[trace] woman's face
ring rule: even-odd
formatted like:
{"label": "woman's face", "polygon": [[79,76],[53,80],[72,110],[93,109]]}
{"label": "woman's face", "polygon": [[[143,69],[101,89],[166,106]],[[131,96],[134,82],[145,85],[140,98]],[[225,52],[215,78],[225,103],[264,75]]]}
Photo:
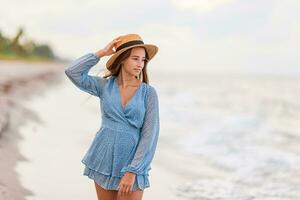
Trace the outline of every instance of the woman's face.
{"label": "woman's face", "polygon": [[138,76],[141,72],[143,68],[145,63],[145,59],[146,53],[144,48],[138,47],[136,47],[131,49],[131,53],[129,57],[123,61],[123,70],[125,70],[125,72],[133,76]]}

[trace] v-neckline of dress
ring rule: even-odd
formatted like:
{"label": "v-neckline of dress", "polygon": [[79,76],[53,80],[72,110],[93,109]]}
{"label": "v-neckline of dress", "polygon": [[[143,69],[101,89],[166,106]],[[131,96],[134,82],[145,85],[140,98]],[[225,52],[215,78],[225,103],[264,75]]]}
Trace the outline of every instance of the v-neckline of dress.
{"label": "v-neckline of dress", "polygon": [[143,84],[143,82],[140,84],[133,95],[127,102],[124,106],[124,108],[122,104],[121,93],[117,80],[117,76],[115,76],[114,81],[115,85],[116,84],[118,100],[121,110],[124,112],[129,104],[130,104],[131,100],[132,102],[133,100],[139,91]]}

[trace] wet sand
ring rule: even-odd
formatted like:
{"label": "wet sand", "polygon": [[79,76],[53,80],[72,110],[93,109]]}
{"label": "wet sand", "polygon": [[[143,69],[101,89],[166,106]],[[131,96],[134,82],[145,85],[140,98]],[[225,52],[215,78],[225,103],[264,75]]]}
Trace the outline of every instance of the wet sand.
{"label": "wet sand", "polygon": [[30,63],[18,61],[0,61],[0,129],[0,200],[20,200],[25,199],[25,195],[30,195],[31,193],[28,189],[24,188],[20,182],[18,174],[15,169],[16,163],[21,160],[26,160],[19,151],[18,143],[22,138],[19,133],[19,127],[26,123],[27,121],[37,118],[34,114],[22,104],[23,100],[32,98],[37,95],[42,95],[45,89],[59,82],[59,76],[56,75],[60,73],[63,63]]}

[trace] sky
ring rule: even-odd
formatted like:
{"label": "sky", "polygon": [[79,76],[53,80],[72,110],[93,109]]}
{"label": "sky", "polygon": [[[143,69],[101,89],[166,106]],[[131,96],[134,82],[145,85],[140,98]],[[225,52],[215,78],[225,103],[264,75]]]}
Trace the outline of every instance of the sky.
{"label": "sky", "polygon": [[[205,73],[284,74],[300,74],[300,22],[300,1],[296,0],[166,0],[153,0],[149,1],[137,0],[112,0],[108,1],[98,0],[54,0],[50,1],[28,0],[24,1],[14,0],[6,1],[0,0],[0,29],[3,35],[14,36],[19,26],[23,26],[26,36],[42,43],[48,43],[59,56],[67,58],[74,59],[88,52],[94,52],[102,48],[117,36],[132,33],[137,33],[142,37],[145,43],[154,44],[159,47],[159,52],[149,64],[160,70],[169,71],[197,71]],[[109,59],[104,57],[101,62],[105,62]]]}

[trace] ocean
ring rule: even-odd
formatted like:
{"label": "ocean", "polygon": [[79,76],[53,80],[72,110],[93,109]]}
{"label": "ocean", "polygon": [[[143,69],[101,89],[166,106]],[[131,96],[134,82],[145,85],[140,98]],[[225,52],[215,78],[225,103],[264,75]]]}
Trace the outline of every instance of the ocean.
{"label": "ocean", "polygon": [[[300,103],[298,97],[300,89],[300,76],[251,75],[233,75],[219,76],[200,74],[193,74],[189,76],[183,73],[179,76],[166,78],[165,81],[157,82],[161,99],[162,130],[160,147],[164,147],[165,143],[171,143],[169,150],[176,149],[177,154],[189,155],[186,161],[192,164],[185,164],[185,168],[173,167],[182,170],[175,172],[186,178],[186,181],[173,188],[174,192],[183,199],[216,200],[238,200],[263,199],[282,200],[286,199],[293,200],[300,199]],[[206,164],[195,166],[193,160],[200,160]],[[215,173],[206,173],[207,168],[215,169]],[[199,172],[191,173],[196,166]],[[183,161],[178,160],[178,166]],[[169,157],[166,162],[173,158]]]}

